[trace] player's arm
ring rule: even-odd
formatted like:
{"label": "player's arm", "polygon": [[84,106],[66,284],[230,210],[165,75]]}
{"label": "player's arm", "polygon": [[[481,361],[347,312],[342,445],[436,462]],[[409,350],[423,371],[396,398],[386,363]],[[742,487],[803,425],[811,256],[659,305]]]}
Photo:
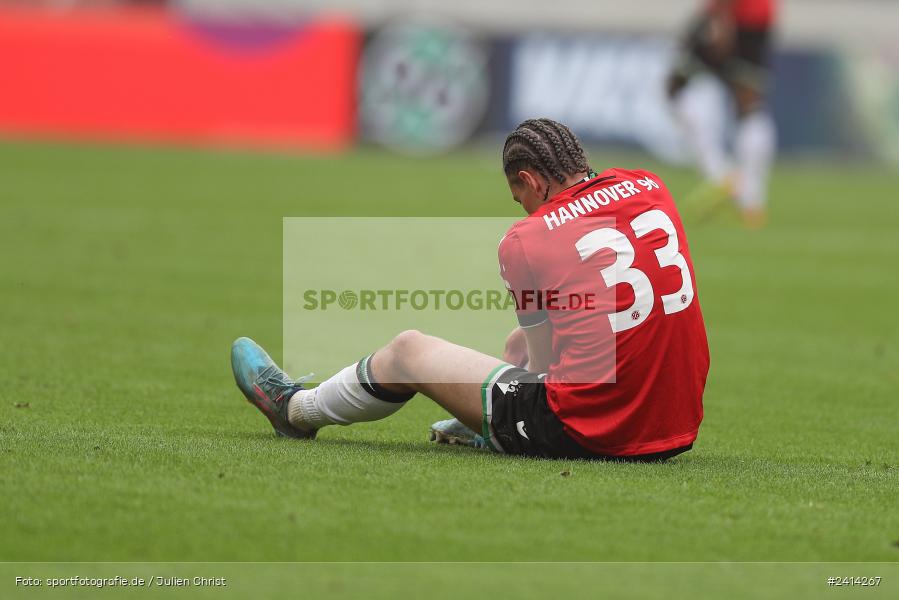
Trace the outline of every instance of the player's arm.
{"label": "player's arm", "polygon": [[528,360],[527,369],[532,372],[539,373],[545,373],[553,362],[555,358],[552,347],[552,326],[551,321],[547,320],[542,323],[531,327],[522,328],[527,342]]}
{"label": "player's arm", "polygon": [[528,328],[517,327],[507,338],[503,355],[503,361],[534,372],[545,372],[554,359],[552,352],[552,333],[550,321]]}
{"label": "player's arm", "polygon": [[533,372],[544,372],[552,362],[552,352],[551,325],[547,311],[539,300],[542,294],[531,270],[520,239],[513,230],[501,241],[499,249],[500,272],[507,288],[515,300],[517,318],[520,326],[508,337],[504,354],[504,360]]}
{"label": "player's arm", "polygon": [[508,363],[522,368],[526,368],[529,360],[527,342],[524,331],[521,327],[516,327],[509,335],[506,340],[502,360]]}

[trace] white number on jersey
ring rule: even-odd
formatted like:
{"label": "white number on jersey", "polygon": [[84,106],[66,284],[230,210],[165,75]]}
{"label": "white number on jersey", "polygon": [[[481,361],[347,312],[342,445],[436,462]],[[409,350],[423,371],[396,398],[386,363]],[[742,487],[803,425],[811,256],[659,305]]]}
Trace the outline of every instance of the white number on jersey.
{"label": "white number on jersey", "polygon": [[[646,274],[632,266],[635,256],[635,249],[626,236],[615,228],[602,228],[587,233],[575,243],[582,262],[604,249],[611,249],[617,254],[614,263],[599,271],[607,286],[611,288],[620,283],[626,283],[634,290],[635,302],[627,309],[608,315],[613,332],[626,331],[644,322],[654,306],[654,292],[650,281]],[[654,252],[661,267],[676,266],[681,271],[682,285],[678,291],[661,296],[664,314],[671,314],[684,310],[691,304],[694,296],[694,288],[686,260],[680,252],[675,226],[662,210],[652,209],[635,217],[630,225],[637,238],[641,238],[654,230],[660,229],[668,235],[668,243]]]}

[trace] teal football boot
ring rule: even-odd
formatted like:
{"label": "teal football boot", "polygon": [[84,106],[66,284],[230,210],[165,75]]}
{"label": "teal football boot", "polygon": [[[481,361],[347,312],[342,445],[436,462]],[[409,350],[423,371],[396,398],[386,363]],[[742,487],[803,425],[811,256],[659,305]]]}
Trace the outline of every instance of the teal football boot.
{"label": "teal football boot", "polygon": [[462,445],[481,449],[486,447],[483,437],[466,426],[456,418],[435,422],[430,429],[430,440],[439,443],[453,445]]}
{"label": "teal football boot", "polygon": [[306,431],[292,426],[288,419],[288,402],[292,395],[303,388],[302,384],[309,376],[294,381],[281,370],[261,347],[249,338],[241,337],[233,342],[231,354],[232,369],[236,383],[248,401],[258,408],[269,420],[278,435],[293,438],[315,438],[317,430]]}

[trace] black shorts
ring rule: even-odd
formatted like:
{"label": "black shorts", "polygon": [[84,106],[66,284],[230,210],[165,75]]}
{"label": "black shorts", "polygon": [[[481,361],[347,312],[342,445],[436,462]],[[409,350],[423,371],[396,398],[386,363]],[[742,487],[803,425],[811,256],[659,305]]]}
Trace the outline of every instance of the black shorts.
{"label": "black shorts", "polygon": [[483,434],[488,446],[495,451],[509,454],[532,457],[568,459],[592,459],[649,462],[661,461],[689,450],[692,444],[664,452],[634,456],[609,456],[597,454],[582,447],[565,432],[563,424],[549,407],[546,400],[546,388],[541,376],[510,365],[505,365],[493,371],[482,386]]}
{"label": "black shorts", "polygon": [[710,72],[729,84],[737,83],[762,92],[767,84],[770,69],[771,29],[750,29],[737,27],[733,46],[730,51],[722,55],[716,53],[709,42],[711,21],[707,16],[703,15],[693,23],[683,44],[674,68],[674,75],[686,81],[700,71]]}

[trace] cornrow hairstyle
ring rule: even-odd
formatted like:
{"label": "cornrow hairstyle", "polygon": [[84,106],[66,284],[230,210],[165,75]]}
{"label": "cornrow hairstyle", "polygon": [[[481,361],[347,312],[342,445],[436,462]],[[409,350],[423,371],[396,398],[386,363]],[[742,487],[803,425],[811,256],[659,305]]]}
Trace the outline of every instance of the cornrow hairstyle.
{"label": "cornrow hairstyle", "polygon": [[508,177],[525,169],[533,169],[548,180],[552,178],[562,184],[570,176],[580,173],[591,171],[583,149],[576,137],[567,126],[546,118],[525,120],[506,139],[503,150],[503,170]]}

